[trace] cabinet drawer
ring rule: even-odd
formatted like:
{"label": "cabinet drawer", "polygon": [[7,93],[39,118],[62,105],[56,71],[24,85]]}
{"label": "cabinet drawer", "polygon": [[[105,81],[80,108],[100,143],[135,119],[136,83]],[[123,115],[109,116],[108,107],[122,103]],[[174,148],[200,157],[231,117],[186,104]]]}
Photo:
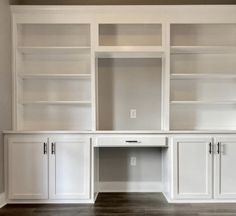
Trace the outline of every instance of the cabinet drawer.
{"label": "cabinet drawer", "polygon": [[163,136],[150,136],[126,135],[124,136],[103,136],[97,137],[96,142],[96,146],[107,147],[111,147],[115,146],[126,147],[134,146],[135,147],[144,146],[163,147],[167,147],[167,137]]}

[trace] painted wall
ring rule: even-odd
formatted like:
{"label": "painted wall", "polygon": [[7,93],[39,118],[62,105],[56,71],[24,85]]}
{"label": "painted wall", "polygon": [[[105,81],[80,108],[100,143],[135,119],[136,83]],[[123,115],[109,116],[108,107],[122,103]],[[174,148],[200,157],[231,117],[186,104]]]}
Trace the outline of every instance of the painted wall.
{"label": "painted wall", "polygon": [[[11,74],[11,30],[10,15],[9,0],[1,0],[0,3],[0,131],[4,130],[11,129]],[[3,137],[1,131],[0,134],[0,192],[4,191],[3,190]]]}
{"label": "painted wall", "polygon": [[147,4],[154,5],[163,5],[167,4],[168,5],[172,4],[176,5],[181,4],[236,4],[236,0],[19,0],[19,4],[30,4],[39,5],[44,4],[49,5],[53,4],[64,5],[62,4],[70,5],[74,5],[72,4],[79,5],[107,5],[105,4],[112,5],[142,5],[144,4],[149,5]]}

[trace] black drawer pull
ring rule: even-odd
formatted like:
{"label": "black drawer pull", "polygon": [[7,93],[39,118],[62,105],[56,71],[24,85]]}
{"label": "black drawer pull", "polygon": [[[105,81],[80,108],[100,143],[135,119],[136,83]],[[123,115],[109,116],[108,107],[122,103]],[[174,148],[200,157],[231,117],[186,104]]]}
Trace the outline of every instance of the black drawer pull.
{"label": "black drawer pull", "polygon": [[142,143],[140,141],[134,140],[126,140],[126,143]]}

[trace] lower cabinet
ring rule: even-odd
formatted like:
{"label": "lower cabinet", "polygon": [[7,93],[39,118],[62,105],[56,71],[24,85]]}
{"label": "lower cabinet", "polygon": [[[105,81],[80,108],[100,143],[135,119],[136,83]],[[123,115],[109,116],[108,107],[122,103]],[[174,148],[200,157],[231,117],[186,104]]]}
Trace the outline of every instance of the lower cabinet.
{"label": "lower cabinet", "polygon": [[89,199],[90,186],[90,182],[89,178],[90,174],[90,140],[87,138],[61,138],[57,137],[59,138],[54,138],[50,145],[50,160],[49,173],[50,185],[49,189],[50,191],[49,195],[51,199]]}
{"label": "lower cabinet", "polygon": [[182,199],[186,200],[191,199],[199,199],[203,200],[212,199],[236,199],[236,172],[234,172],[233,167],[236,162],[236,137],[230,137],[223,136],[219,137],[178,137],[174,138],[173,147],[173,164],[174,168],[173,183],[173,195],[174,199]]}
{"label": "lower cabinet", "polygon": [[8,143],[8,195],[9,199],[48,199],[48,155],[46,151],[47,145],[47,139],[43,138],[9,138]]}
{"label": "lower cabinet", "polygon": [[22,137],[20,136],[8,139],[8,198],[11,199],[90,199],[90,148],[91,150],[90,138],[85,136],[71,136],[56,136],[39,138],[32,136],[28,137],[26,136]]}
{"label": "lower cabinet", "polygon": [[211,138],[179,138],[174,140],[174,163],[175,177],[174,194],[175,198],[186,199],[212,199],[212,168],[213,156],[212,148],[213,143]]}
{"label": "lower cabinet", "polygon": [[214,156],[215,163],[214,161],[215,169],[215,198],[220,199],[236,199],[236,173],[235,169],[236,163],[236,137],[227,137],[221,138],[215,138],[215,158]]}

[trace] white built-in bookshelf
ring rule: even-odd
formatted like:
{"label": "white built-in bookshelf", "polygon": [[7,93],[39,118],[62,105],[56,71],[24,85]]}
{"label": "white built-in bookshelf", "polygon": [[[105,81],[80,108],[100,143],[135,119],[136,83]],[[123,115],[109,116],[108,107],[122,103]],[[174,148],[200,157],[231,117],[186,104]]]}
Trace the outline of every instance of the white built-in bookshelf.
{"label": "white built-in bookshelf", "polygon": [[[14,121],[17,130],[77,130],[81,131],[94,130],[128,131],[193,130],[229,130],[236,129],[236,98],[235,94],[236,90],[236,24],[220,23],[192,23],[184,24],[136,22],[106,23],[93,22],[81,23],[17,24],[15,50],[15,114]],[[132,113],[135,109],[135,118]]]}
{"label": "white built-in bookshelf", "polygon": [[235,110],[236,100],[235,92],[236,90],[236,41],[235,37],[236,31],[236,24],[171,24],[171,70],[170,77],[171,81],[170,94],[170,129],[177,130],[193,130],[236,129],[236,124],[235,120],[236,116]]}
{"label": "white built-in bookshelf", "polygon": [[17,76],[17,128],[24,130],[92,130],[92,117],[91,108],[92,104],[91,89],[91,53],[90,24],[21,24],[17,26],[17,46],[16,50],[17,54],[16,70]]}

